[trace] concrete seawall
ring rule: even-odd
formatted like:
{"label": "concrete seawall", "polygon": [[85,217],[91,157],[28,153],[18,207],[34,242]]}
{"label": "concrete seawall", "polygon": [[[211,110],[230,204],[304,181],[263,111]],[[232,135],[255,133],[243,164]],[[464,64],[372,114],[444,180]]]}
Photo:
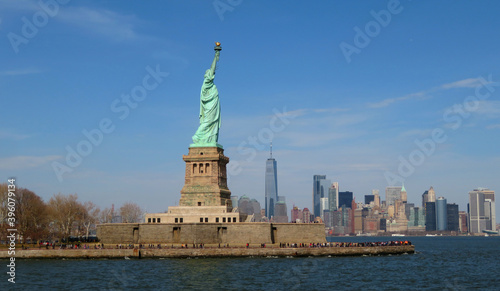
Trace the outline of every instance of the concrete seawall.
{"label": "concrete seawall", "polygon": [[[385,246],[363,247],[339,247],[303,248],[280,248],[276,247],[256,248],[246,248],[242,247],[226,248],[188,248],[138,249],[68,249],[64,250],[58,249],[20,250],[16,250],[15,259],[79,259],[126,258],[176,258],[199,257],[261,257],[276,256],[280,257],[293,256],[342,256],[385,255],[410,254],[414,253],[415,249],[414,245],[405,245],[403,246]],[[0,251],[0,259],[7,259],[10,257],[7,251]]]}

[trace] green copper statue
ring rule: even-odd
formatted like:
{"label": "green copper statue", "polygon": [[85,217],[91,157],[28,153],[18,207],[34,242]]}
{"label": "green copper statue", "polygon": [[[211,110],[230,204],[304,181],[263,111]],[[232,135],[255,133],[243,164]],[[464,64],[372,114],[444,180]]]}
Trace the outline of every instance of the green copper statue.
{"label": "green copper statue", "polygon": [[201,88],[200,101],[200,113],[199,117],[200,121],[200,125],[196,132],[192,138],[194,143],[189,146],[194,147],[204,147],[217,146],[222,148],[222,146],[217,143],[218,141],[219,130],[221,123],[219,94],[216,86],[213,81],[215,77],[216,64],[219,59],[220,51],[221,50],[220,43],[217,42],[215,48],[215,55],[210,69],[206,70],[203,83]]}

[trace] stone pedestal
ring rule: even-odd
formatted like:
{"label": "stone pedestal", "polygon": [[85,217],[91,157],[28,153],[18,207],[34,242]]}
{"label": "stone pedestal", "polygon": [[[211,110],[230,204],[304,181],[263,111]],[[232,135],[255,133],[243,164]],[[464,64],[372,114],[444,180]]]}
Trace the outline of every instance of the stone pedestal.
{"label": "stone pedestal", "polygon": [[181,198],[178,206],[226,206],[229,213],[232,209],[232,205],[230,197],[231,193],[227,185],[227,177],[226,166],[230,159],[224,155],[224,149],[217,147],[190,147],[188,155],[183,155],[183,159],[186,163],[185,180],[185,184],[181,191]]}

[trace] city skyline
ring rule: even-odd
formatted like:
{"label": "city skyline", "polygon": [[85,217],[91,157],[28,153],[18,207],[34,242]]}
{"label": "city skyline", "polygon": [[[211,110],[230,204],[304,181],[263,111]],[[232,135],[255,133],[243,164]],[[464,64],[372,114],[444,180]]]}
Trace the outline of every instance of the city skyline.
{"label": "city skyline", "polygon": [[185,2],[70,2],[53,7],[40,6],[38,1],[0,1],[0,33],[2,37],[0,79],[3,101],[7,109],[0,119],[0,174],[3,178],[16,177],[18,186],[30,189],[46,201],[56,193],[78,194],[80,201],[93,201],[102,208],[134,201],[150,213],[160,212],[177,203],[183,181],[184,163],[179,157],[186,154],[197,124],[200,81],[215,41],[222,42],[224,61],[218,69],[216,83],[220,92],[222,121],[219,141],[228,157],[228,187],[234,195],[256,197],[263,206],[265,183],[263,176],[269,141],[274,141],[280,162],[280,193],[286,197],[288,209],[295,205],[313,210],[311,198],[311,176],[322,174],[339,183],[340,191],[352,191],[359,202],[374,189],[382,191],[388,186],[405,186],[409,203],[421,204],[421,193],[433,185],[437,195],[456,203],[464,211],[469,200],[468,192],[479,187],[499,190],[500,154],[494,145],[500,141],[500,61],[497,56],[500,42],[495,36],[500,20],[496,15],[500,4],[492,0],[481,3],[444,1],[438,3],[413,1],[305,3],[242,1],[226,10],[217,10],[211,1]]}

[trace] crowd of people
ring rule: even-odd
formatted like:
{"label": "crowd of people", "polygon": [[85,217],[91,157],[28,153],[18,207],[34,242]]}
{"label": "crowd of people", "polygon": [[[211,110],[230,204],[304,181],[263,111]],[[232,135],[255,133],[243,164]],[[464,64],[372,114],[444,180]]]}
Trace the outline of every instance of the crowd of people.
{"label": "crowd of people", "polygon": [[[389,241],[367,242],[337,242],[315,243],[280,243],[279,248],[311,248],[334,247],[365,247],[388,246],[395,246],[412,245],[411,241],[406,240],[404,241]],[[141,244],[136,245],[132,244],[119,244],[108,246],[106,248],[127,249],[132,249],[136,248],[143,249],[153,249],[172,248],[172,249],[179,248],[206,248],[205,244],[200,243],[198,244],[182,244],[178,245],[170,244],[171,245],[165,244]],[[93,246],[79,243],[73,244],[64,244],[58,245],[57,249],[105,249],[106,247],[101,243],[94,244]],[[230,248],[229,244],[210,245],[209,248]],[[50,243],[48,244],[40,244],[39,247],[55,249],[57,245]],[[248,248],[254,248],[258,246],[255,244],[246,243],[245,247]],[[259,248],[266,248],[266,243],[261,243]],[[27,246],[22,245],[22,249],[28,249]],[[241,247],[240,245],[235,247]]]}
{"label": "crowd of people", "polygon": [[316,243],[291,243],[293,244],[287,243],[280,243],[280,248],[294,248],[317,247],[364,247],[387,246],[393,246],[412,245],[411,241],[405,240],[407,241],[396,241],[374,242],[338,242]]}

